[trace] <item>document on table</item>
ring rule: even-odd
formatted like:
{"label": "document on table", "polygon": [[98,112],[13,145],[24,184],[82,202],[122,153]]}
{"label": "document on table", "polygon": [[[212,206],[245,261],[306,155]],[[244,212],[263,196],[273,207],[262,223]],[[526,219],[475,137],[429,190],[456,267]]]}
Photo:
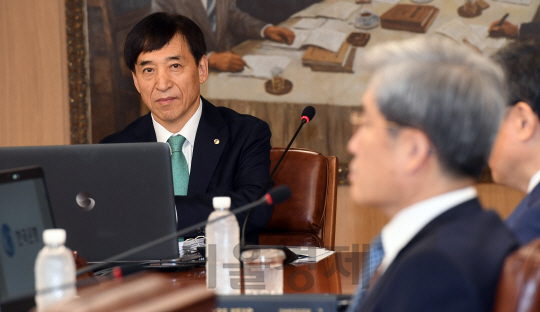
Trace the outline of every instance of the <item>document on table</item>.
{"label": "document on table", "polygon": [[294,28],[299,29],[308,29],[310,30],[318,28],[328,20],[325,18],[302,18],[301,20],[297,22],[294,26]]}
{"label": "document on table", "polygon": [[392,4],[396,4],[401,0],[371,0],[374,2],[385,3]]}
{"label": "document on table", "polygon": [[290,61],[289,57],[281,56],[255,55],[247,55],[242,57],[251,69],[244,66],[244,70],[238,73],[227,73],[228,75],[233,76],[253,77],[257,78],[272,79],[272,69],[275,67],[281,68],[283,70],[286,68]]}
{"label": "document on table", "polygon": [[330,29],[322,28],[317,29],[313,30],[304,43],[304,45],[312,45],[320,47],[333,52],[337,53],[345,40],[348,34],[334,30]]}
{"label": "document on table", "polygon": [[309,17],[313,18],[318,17],[333,18],[335,19],[346,20],[353,14],[361,8],[361,5],[349,2],[341,1],[332,3],[322,2],[313,4],[307,8],[292,15],[291,17]]}
{"label": "document on table", "polygon": [[291,45],[265,40],[262,45],[266,46],[290,49],[299,49],[304,46],[311,45],[319,47],[337,53],[341,47],[347,36],[347,34],[336,30],[324,28],[319,28],[312,30],[292,29],[295,34],[295,39]]}
{"label": "document on table", "polygon": [[300,256],[298,259],[293,262],[294,264],[319,262],[321,260],[333,254],[334,251],[327,250],[324,248],[315,247],[299,246],[287,246],[291,251]]}
{"label": "document on table", "polygon": [[532,2],[532,0],[494,0],[500,2],[504,2],[514,4],[526,5],[530,5]]}
{"label": "document on table", "polygon": [[292,44],[281,43],[273,41],[267,40],[263,41],[263,46],[275,47],[279,48],[288,49],[295,49],[297,50],[301,48],[311,33],[311,30],[299,29],[292,29],[295,35],[295,38]]}
{"label": "document on table", "polygon": [[477,48],[481,51],[488,49],[499,49],[507,41],[503,38],[487,38],[488,32],[488,27],[481,25],[468,25],[458,19],[453,19],[435,31],[438,33],[444,35],[452,39],[461,44],[466,40],[469,43]]}

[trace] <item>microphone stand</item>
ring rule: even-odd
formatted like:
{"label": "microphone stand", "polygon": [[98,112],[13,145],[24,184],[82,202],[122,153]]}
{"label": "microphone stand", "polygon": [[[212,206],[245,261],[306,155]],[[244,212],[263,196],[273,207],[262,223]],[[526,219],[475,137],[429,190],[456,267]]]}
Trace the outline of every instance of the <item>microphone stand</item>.
{"label": "microphone stand", "polygon": [[[277,163],[266,182],[256,197],[257,200],[261,197],[265,190],[268,186],[272,178],[279,166],[287,152],[297,136],[304,124],[308,122],[307,118],[302,117],[302,120],[300,125],[295,133],[293,137],[284,151]],[[247,224],[248,219],[253,209],[250,209],[247,214],[242,227],[241,236],[241,240],[240,244],[242,247],[246,246],[245,241],[245,232]]]}

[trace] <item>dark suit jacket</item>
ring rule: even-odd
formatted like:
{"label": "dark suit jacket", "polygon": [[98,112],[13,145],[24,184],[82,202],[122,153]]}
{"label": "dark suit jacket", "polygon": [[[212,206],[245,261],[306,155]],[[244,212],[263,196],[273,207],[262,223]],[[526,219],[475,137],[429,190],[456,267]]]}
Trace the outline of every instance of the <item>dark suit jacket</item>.
{"label": "dark suit jacket", "polygon": [[531,22],[529,23],[525,23],[521,24],[520,29],[520,34],[519,32],[520,37],[536,36],[540,36],[540,22]]}
{"label": "dark suit jacket", "polygon": [[152,0],[152,12],[164,12],[184,15],[194,21],[201,29],[204,35],[208,52],[216,51],[221,52],[229,50],[234,46],[248,39],[261,39],[260,32],[266,23],[251,16],[239,10],[236,5],[236,0],[216,0],[216,33],[213,32],[211,25],[206,12],[200,0]]}
{"label": "dark suit jacket", "polygon": [[512,213],[506,220],[506,223],[515,234],[519,242],[523,245],[528,243],[534,239],[540,237],[540,183],[524,198]]}
{"label": "dark suit jacket", "polygon": [[430,222],[403,248],[381,277],[375,283],[361,303],[359,311],[476,311],[491,311],[498,281],[504,258],[518,246],[512,234],[493,211],[483,211],[477,199],[473,199],[448,210]]}
{"label": "dark suit jacket", "polygon": [[[271,132],[266,122],[249,115],[243,115],[224,107],[216,107],[203,98],[202,114],[197,131],[193,153],[187,196],[176,196],[175,200],[178,214],[178,230],[207,219],[209,215],[213,210],[212,198],[216,196],[231,196],[232,204],[231,209],[247,204],[253,201],[268,178],[270,169],[270,142]],[[100,143],[118,143],[153,142],[157,141],[150,113],[133,122],[124,129],[103,139]],[[272,212],[272,207],[261,207],[254,210],[250,216],[246,232],[246,240],[252,243],[258,243],[258,232],[266,226],[270,219]],[[241,228],[247,212],[236,215]],[[185,236],[189,237],[198,235],[203,229]],[[215,144],[214,139],[219,139],[219,144]]]}

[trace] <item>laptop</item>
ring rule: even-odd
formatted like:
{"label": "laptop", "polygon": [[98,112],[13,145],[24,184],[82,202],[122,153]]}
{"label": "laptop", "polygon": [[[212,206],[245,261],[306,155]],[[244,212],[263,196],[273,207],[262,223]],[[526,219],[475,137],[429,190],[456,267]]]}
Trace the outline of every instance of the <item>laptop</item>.
{"label": "laptop", "polygon": [[0,261],[0,305],[2,311],[26,311],[34,306],[33,296],[34,292],[34,264],[38,253],[44,246],[42,239],[43,230],[55,227],[51,212],[42,170],[38,166],[0,171],[0,228],[1,234]]}
{"label": "laptop", "polygon": [[[66,246],[75,251],[89,262],[101,262],[111,257],[176,231],[176,218],[169,146],[165,143],[127,143],[125,144],[101,144],[13,147],[0,148],[0,169],[27,166],[41,166],[45,175],[54,219],[57,227],[67,231]],[[175,237],[160,244],[119,260],[124,261],[159,261],[165,259],[177,259],[179,255],[178,241]]]}

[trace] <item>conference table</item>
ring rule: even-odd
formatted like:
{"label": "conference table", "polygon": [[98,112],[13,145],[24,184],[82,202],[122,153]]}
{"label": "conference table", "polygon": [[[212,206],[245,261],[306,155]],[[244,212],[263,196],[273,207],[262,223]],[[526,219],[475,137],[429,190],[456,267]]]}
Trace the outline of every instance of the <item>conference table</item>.
{"label": "conference table", "polygon": [[[151,310],[167,310],[164,306],[179,306],[188,302],[188,306],[171,310],[175,311],[206,311],[210,307],[214,307],[215,302],[223,302],[223,296],[214,297],[213,293],[206,290],[206,274],[204,264],[183,270],[157,270],[153,269],[121,278],[112,275],[91,277],[80,281],[81,286],[78,293],[80,298],[70,305],[57,311],[67,311],[81,308],[81,311],[109,311],[121,309],[128,311],[142,311],[152,306]],[[315,263],[291,264],[284,266],[284,296],[277,295],[271,296],[277,303],[284,299],[291,300],[306,298],[314,302],[319,298],[338,298],[334,295],[349,295],[353,293],[358,283],[361,264],[362,253],[357,251],[342,251],[333,254]],[[248,295],[241,295],[242,300],[255,301],[266,296]]]}

